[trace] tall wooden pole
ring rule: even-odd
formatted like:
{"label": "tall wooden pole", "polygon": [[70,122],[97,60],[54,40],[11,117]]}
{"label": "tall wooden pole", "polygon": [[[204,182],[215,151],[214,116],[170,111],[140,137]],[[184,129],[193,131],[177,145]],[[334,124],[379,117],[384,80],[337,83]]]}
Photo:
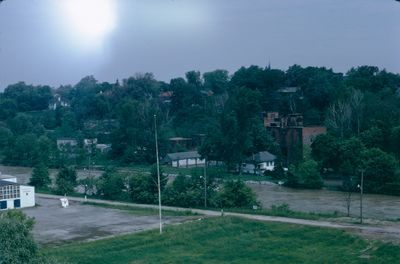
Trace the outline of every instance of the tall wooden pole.
{"label": "tall wooden pole", "polygon": [[207,171],[207,161],[205,157],[204,161],[205,159],[204,170],[204,207],[207,207],[207,177],[206,173],[207,175],[206,169]]}
{"label": "tall wooden pole", "polygon": [[361,174],[360,191],[360,222],[362,225],[363,221],[363,189],[364,173],[364,169],[361,170]]}
{"label": "tall wooden pole", "polygon": [[159,210],[159,226],[160,234],[162,234],[162,218],[161,201],[161,193],[160,178],[160,174],[159,159],[158,148],[158,144],[157,125],[157,117],[158,116],[154,115],[154,119],[155,135],[156,152],[157,168],[157,172],[158,190]]}

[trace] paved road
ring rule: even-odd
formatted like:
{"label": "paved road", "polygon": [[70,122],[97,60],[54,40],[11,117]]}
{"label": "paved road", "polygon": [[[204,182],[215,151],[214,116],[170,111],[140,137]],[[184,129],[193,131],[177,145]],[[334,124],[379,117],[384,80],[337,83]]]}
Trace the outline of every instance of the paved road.
{"label": "paved road", "polygon": [[[285,223],[321,227],[328,228],[343,229],[369,237],[398,242],[400,242],[400,222],[383,222],[369,223],[366,225],[361,225],[328,221],[310,220],[291,218],[259,215],[238,213],[225,212],[224,215],[244,218],[253,220]],[[144,208],[152,208],[157,209],[158,205],[137,204],[103,200],[78,198],[74,197],[68,197],[69,200],[78,202],[82,202],[89,201],[87,202],[115,205],[120,205]],[[213,217],[217,216],[221,216],[221,212],[209,210],[183,208],[167,206],[163,206],[163,210],[180,211],[185,211],[190,210],[193,212],[207,216]],[[58,199],[64,196],[49,195],[45,194],[36,194],[37,197],[51,199]]]}

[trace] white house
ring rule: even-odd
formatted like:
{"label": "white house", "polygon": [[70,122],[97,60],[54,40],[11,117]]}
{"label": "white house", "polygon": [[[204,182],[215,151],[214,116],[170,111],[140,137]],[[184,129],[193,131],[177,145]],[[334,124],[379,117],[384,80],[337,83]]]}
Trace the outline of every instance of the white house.
{"label": "white house", "polygon": [[96,148],[99,152],[100,150],[100,153],[107,153],[111,151],[112,147],[112,145],[110,144],[96,144]]}
{"label": "white house", "polygon": [[58,150],[69,150],[74,148],[77,147],[78,143],[76,139],[64,138],[62,139],[57,139],[57,146]]}
{"label": "white house", "polygon": [[204,166],[205,162],[205,160],[201,158],[200,154],[196,151],[188,151],[190,152],[185,152],[171,153],[167,154],[165,158],[162,160],[166,163],[167,163],[173,167],[191,167]]}
{"label": "white house", "polygon": [[254,154],[246,159],[246,162],[242,164],[242,171],[245,173],[261,174],[265,172],[266,171],[273,171],[275,166],[274,162],[276,158],[276,156],[272,154],[267,151],[263,151],[255,154]]}
{"label": "white house", "polygon": [[16,178],[12,177],[9,178],[3,177],[0,180],[0,210],[12,209],[17,208],[31,207],[35,206],[35,191],[34,187],[30,186],[19,185],[16,181]]}

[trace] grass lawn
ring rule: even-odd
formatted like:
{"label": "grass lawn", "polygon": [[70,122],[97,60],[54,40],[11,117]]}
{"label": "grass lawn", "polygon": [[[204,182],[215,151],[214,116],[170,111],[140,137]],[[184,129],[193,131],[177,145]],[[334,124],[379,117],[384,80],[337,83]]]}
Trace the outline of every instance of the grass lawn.
{"label": "grass lawn", "polygon": [[343,231],[278,223],[269,223],[226,217],[189,222],[179,225],[166,227],[163,236],[158,235],[158,231],[149,231],[86,243],[44,248],[44,254],[69,263],[91,263],[95,264],[132,263],[400,263],[400,246],[375,242],[370,243],[360,238],[349,235]]}

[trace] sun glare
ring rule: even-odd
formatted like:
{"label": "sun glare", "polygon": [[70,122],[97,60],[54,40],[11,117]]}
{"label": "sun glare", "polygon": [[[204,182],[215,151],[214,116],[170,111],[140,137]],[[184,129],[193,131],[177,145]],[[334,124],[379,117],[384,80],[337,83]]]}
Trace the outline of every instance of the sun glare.
{"label": "sun glare", "polygon": [[67,25],[73,33],[79,35],[79,40],[91,45],[101,43],[105,36],[114,29],[116,21],[116,12],[114,0],[63,0],[63,11],[65,15]]}

